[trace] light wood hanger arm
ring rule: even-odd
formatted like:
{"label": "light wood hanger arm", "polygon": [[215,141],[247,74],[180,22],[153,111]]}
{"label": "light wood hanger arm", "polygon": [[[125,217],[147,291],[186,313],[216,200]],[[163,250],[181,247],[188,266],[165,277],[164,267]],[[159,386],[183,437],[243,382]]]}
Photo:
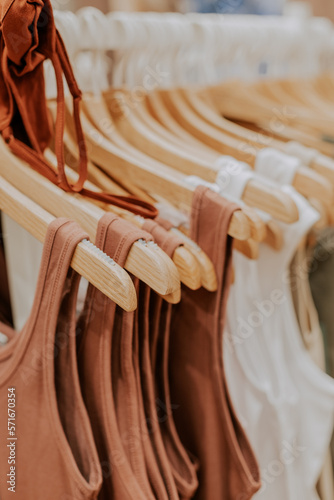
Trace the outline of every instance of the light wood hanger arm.
{"label": "light wood hanger arm", "polygon": [[[177,91],[159,91],[168,104],[175,115],[179,119],[183,126],[197,137],[205,141],[212,147],[223,154],[229,154],[238,160],[247,162],[253,167],[256,161],[257,151],[254,151],[254,146],[249,144],[242,138],[237,139],[214,127],[201,118],[187,103]],[[315,172],[305,167],[300,167],[297,172],[293,184],[294,188],[305,196],[310,196],[318,199],[325,203],[330,204],[333,200],[333,190],[328,184],[327,180]],[[267,211],[262,206],[262,210]],[[244,198],[245,203],[249,204]]]}
{"label": "light wood hanger arm", "polygon": [[[143,160],[147,164],[156,162],[130,144],[119,132],[116,127],[108,110],[106,102],[97,96],[85,95],[83,102],[83,111],[93,126],[97,128],[102,134],[107,139],[118,146],[124,151],[128,153],[132,152],[134,158]],[[193,245],[189,245],[184,241],[185,246],[195,257],[199,265],[201,273],[201,283],[203,287],[210,291],[215,291],[217,288],[217,281],[214,269],[210,260],[204,252],[196,246],[196,251]],[[254,239],[261,241],[265,228],[258,225],[258,220],[254,220],[254,213],[252,217],[245,213],[249,222],[251,234]],[[71,150],[75,149],[74,141],[71,138]],[[179,236],[182,234],[183,238],[187,238],[184,234],[179,232]],[[68,133],[65,142],[68,140]],[[173,138],[173,134],[169,134]],[[181,273],[181,281],[183,281]],[[154,119],[151,120],[157,123]],[[203,144],[200,148],[203,149]],[[159,164],[156,166],[159,168]]]}
{"label": "light wood hanger arm", "polygon": [[[201,287],[201,275],[200,268],[196,259],[192,253],[185,247],[179,246],[175,251],[173,256],[173,260],[179,272],[181,281],[183,283],[191,289],[196,290]],[[130,213],[124,213],[119,215],[125,218],[139,227],[142,228],[145,222],[145,219],[139,216],[134,216]]]}
{"label": "light wood hanger arm", "polygon": [[[298,211],[294,203],[288,195],[284,194],[278,189],[269,188],[257,180],[251,180],[248,184],[243,197],[243,201],[248,205],[258,207],[269,213],[274,217],[285,222],[294,222],[298,217]],[[177,159],[178,155],[178,149],[174,149],[167,158],[163,148],[160,151],[154,150],[157,155],[155,159],[162,158],[167,162],[186,175],[197,175],[210,183],[215,181],[219,168],[210,166],[208,162],[198,162],[188,156],[186,161],[183,156]],[[119,117],[118,124],[127,135],[129,121],[128,116]],[[137,136],[138,140],[137,145],[147,149],[143,141],[144,134]],[[128,136],[133,139],[136,135],[136,128],[132,128]],[[156,190],[156,193],[170,200],[170,193],[169,197]],[[172,170],[162,165],[158,172],[161,173],[165,169]],[[160,147],[157,141],[153,141],[158,150]],[[88,98],[84,105],[88,106],[89,100]],[[250,219],[250,226],[254,222]],[[91,137],[95,134],[90,131]],[[177,177],[177,171],[173,175]],[[150,187],[149,191],[154,192]],[[252,230],[257,230],[254,226]],[[138,124],[139,129],[141,124]]]}
{"label": "light wood hanger arm", "polygon": [[[78,222],[87,232],[92,242],[95,240],[98,222],[105,212],[101,209],[80,196],[67,193],[60,189],[23,162],[10,152],[1,138],[0,143],[0,153],[1,163],[0,172],[4,178],[22,192],[27,194],[32,200],[57,217],[68,217]],[[144,282],[161,295],[167,295],[180,289],[180,285],[178,271],[169,257],[155,245],[147,245],[136,241],[130,251],[124,268]]]}
{"label": "light wood hanger arm", "polygon": [[[199,264],[197,260],[190,250],[184,247],[178,247],[175,251],[172,259],[179,272],[181,282],[191,289],[196,290],[201,287],[201,272]],[[98,179],[99,186],[95,185],[88,180],[84,186],[93,191],[105,191],[109,188],[110,192],[114,195],[114,184],[107,175],[94,165],[90,163],[89,168],[94,170],[94,177]],[[97,205],[107,211],[113,212],[141,228],[145,219],[135,216],[130,212],[114,206],[107,205],[98,201],[92,201]],[[77,159],[77,150],[75,142],[67,132],[64,139],[66,146],[70,149],[73,154],[73,158],[76,163]],[[70,181],[74,183],[77,181],[75,174],[68,168],[67,175]],[[55,156],[51,157],[49,152],[48,158],[51,163],[56,164]],[[138,223],[139,220],[143,220],[141,224]],[[119,188],[115,185],[116,189]]]}
{"label": "light wood hanger arm", "polygon": [[[106,123],[109,119],[109,113],[105,102],[95,96],[85,96],[83,103],[84,112],[95,127],[99,127],[99,123]],[[249,209],[246,215],[246,210],[243,210],[249,221],[252,237],[257,241],[262,241],[265,235],[265,226],[255,212]],[[117,144],[123,145],[124,138],[118,136],[118,131],[113,130],[113,122],[109,121],[109,126],[107,127],[102,126],[99,130],[108,140],[114,141],[117,136]],[[182,160],[183,166],[185,171],[193,171],[193,161],[190,156],[190,167],[185,167],[183,158]],[[180,146],[175,147],[170,150],[170,151],[174,158],[177,157]],[[159,151],[168,164],[168,157],[165,155],[164,150]],[[206,169],[208,164],[202,163],[199,167]],[[156,142],[152,139],[156,146],[159,147],[159,138]],[[138,158],[144,154],[138,151]],[[136,133],[134,130],[134,133],[129,134],[133,137]],[[169,148],[166,144],[161,147]],[[126,150],[133,148],[130,145]],[[154,122],[155,120],[148,116]],[[136,125],[140,128],[139,124]],[[174,136],[171,133],[170,136]]]}
{"label": "light wood hanger arm", "polygon": [[173,116],[169,113],[167,108],[165,107],[157,92],[151,92],[146,97],[146,107],[148,111],[154,119],[157,122],[167,130],[172,133],[172,135],[182,141],[182,143],[189,145],[192,149],[196,148],[198,150],[200,149],[203,155],[205,154],[208,160],[212,159],[212,155],[216,155],[216,151],[207,146],[183,128]]}
{"label": "light wood hanger arm", "polygon": [[[269,147],[285,152],[285,142],[276,137],[273,132],[271,136],[265,135],[260,131],[256,132],[224,118],[218,111],[203,98],[203,89],[201,90],[202,98],[199,97],[199,91],[193,89],[179,89],[179,91],[192,108],[198,114],[205,120],[216,128],[244,141],[247,144],[254,147],[255,151],[260,151],[262,148]],[[310,166],[327,179],[334,183],[334,170],[332,166],[320,161],[318,166],[317,162]],[[208,98],[211,97],[208,90]]]}
{"label": "light wood hanger arm", "polygon": [[[193,195],[195,188],[188,186],[183,175],[163,165],[160,166],[159,172],[140,161],[136,162],[122,151],[109,142],[103,135],[93,128],[87,118],[82,114],[82,123],[87,143],[89,148],[91,159],[104,170],[111,173],[115,172],[119,175],[128,177],[136,180],[136,184],[149,192],[156,193],[160,195],[172,203],[189,210],[191,209]],[[250,228],[248,220],[240,209],[233,214],[229,228],[229,235],[240,240],[247,239],[250,235]],[[68,125],[71,129],[71,122],[69,119]]]}
{"label": "light wood hanger arm", "polygon": [[[307,146],[315,147],[325,154],[331,155],[333,151],[332,144],[321,141],[322,134],[313,130],[311,126],[317,121],[317,117],[304,107],[290,105],[286,102],[282,104],[280,100],[273,96],[270,87],[267,87],[266,95],[254,87],[238,82],[227,82],[222,85],[212,86],[209,89],[211,100],[217,109],[229,119],[245,121],[249,123],[254,123],[258,125],[270,136],[274,135],[287,140],[295,140],[299,141]],[[321,126],[325,127],[327,125],[322,122]],[[203,99],[207,99],[203,93]],[[207,95],[207,88],[205,92]]]}
{"label": "light wood hanger arm", "polygon": [[265,242],[267,244],[277,251],[279,251],[283,248],[284,242],[284,238],[282,229],[281,229],[276,221],[272,220],[268,222],[267,222],[266,226],[267,228],[267,232]]}
{"label": "light wood hanger arm", "polygon": [[[181,282],[183,283],[191,289],[196,290],[201,287],[201,282],[200,269],[194,256],[190,252],[190,251],[183,247],[178,247],[175,251],[172,259],[178,270]],[[139,216],[136,216],[130,212],[117,207],[103,204],[100,206],[106,211],[114,213],[127,220],[141,229],[145,221],[145,219]],[[75,183],[77,179],[77,176],[69,167],[66,172],[69,181]],[[85,184],[85,188],[98,192],[102,190],[88,180]],[[51,151],[47,151],[46,155],[51,164],[56,164],[56,158]],[[102,171],[101,175],[105,175]]]}
{"label": "light wood hanger arm", "polygon": [[[82,276],[123,309],[127,311],[134,311],[137,306],[137,301],[136,292],[132,281],[129,275],[118,265],[108,257],[106,255],[102,256],[98,249],[91,242],[85,241],[79,243],[76,249],[71,262],[71,267]],[[47,232],[48,226],[55,218],[30,199],[15,188],[2,177],[0,177],[0,209],[41,242],[44,242]]]}
{"label": "light wood hanger arm", "polygon": [[[272,147],[285,153],[285,142],[273,137],[269,138],[261,133],[254,132],[228,120],[221,116],[203,100],[198,97],[197,92],[191,89],[180,89],[181,94],[187,101],[192,108],[196,112],[209,123],[221,130],[234,136],[244,140],[258,151],[265,147]],[[315,171],[334,184],[334,161],[319,153],[318,158],[309,166]],[[301,192],[306,190],[306,195],[309,195],[310,190],[309,183],[312,182],[312,177],[309,171],[301,170],[295,180],[295,187]],[[305,177],[308,181],[306,187],[304,187]],[[319,177],[316,177],[316,181],[319,182]],[[321,193],[318,194],[320,198]]]}
{"label": "light wood hanger arm", "polygon": [[247,258],[253,260],[257,260],[259,257],[259,243],[254,241],[253,239],[250,239],[246,241],[235,241],[234,244],[234,249],[239,250],[237,251],[242,251],[243,254],[247,256]]}

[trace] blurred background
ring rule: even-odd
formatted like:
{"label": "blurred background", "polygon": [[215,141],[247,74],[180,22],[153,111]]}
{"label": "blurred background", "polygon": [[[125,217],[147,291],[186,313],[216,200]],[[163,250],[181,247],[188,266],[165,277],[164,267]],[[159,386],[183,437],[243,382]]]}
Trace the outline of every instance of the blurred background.
{"label": "blurred background", "polygon": [[147,11],[170,12],[199,12],[233,14],[281,15],[293,15],[303,17],[307,17],[311,15],[327,17],[334,21],[334,4],[333,0],[310,0],[298,1],[276,0],[53,0],[53,7],[60,10],[70,10],[75,11],[82,7],[91,6],[98,8],[104,12],[115,11]]}

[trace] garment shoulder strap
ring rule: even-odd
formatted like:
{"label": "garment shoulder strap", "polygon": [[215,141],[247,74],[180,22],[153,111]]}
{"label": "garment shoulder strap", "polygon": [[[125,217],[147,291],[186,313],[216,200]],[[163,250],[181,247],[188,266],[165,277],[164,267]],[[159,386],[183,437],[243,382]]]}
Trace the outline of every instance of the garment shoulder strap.
{"label": "garment shoulder strap", "polygon": [[235,204],[225,199],[207,187],[202,186],[198,186],[194,194],[191,217],[190,237],[195,241],[210,258],[215,266],[217,277],[220,283],[224,282],[225,265],[226,259],[229,260],[232,246],[232,239],[228,234],[228,228],[233,214],[239,207]]}
{"label": "garment shoulder strap", "polygon": [[184,246],[182,240],[178,237],[168,232],[160,223],[150,220],[146,220],[142,228],[153,236],[154,240],[161,249],[162,249],[171,259],[176,249],[180,246]]}
{"label": "garment shoulder strap", "polygon": [[134,225],[127,221],[111,214],[105,214],[100,220],[98,225],[96,245],[103,250],[121,266],[124,267],[127,258],[132,245],[137,241],[141,239],[148,242],[153,240],[152,236],[147,232],[134,226]]}

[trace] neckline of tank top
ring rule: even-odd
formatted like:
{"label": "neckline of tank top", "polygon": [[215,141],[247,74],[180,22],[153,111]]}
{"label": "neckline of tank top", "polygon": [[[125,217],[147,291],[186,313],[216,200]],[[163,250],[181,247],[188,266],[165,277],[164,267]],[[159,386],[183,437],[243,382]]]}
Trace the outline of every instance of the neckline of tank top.
{"label": "neckline of tank top", "polygon": [[[67,238],[67,243],[62,248],[62,262],[69,252],[72,245],[75,247],[81,240],[88,237],[75,222],[62,218],[57,218],[49,226],[43,249],[43,254],[33,304],[28,318],[23,328],[18,332],[11,328],[8,330],[14,332],[13,337],[8,343],[0,347],[0,387],[4,385],[14,372],[19,368],[19,364],[27,349],[31,340],[36,323],[41,310],[42,303],[45,298],[43,293],[48,272],[49,272],[52,252],[56,239],[63,237],[58,234],[66,226],[71,224],[75,225],[76,231],[72,231]],[[49,293],[53,294],[59,282],[59,277],[62,269],[57,268],[56,272],[58,279],[53,280]],[[1,362],[8,360],[8,365],[5,370],[1,370]],[[46,313],[50,318],[50,309]],[[5,325],[0,324],[0,329]],[[40,273],[43,268],[43,274]]]}

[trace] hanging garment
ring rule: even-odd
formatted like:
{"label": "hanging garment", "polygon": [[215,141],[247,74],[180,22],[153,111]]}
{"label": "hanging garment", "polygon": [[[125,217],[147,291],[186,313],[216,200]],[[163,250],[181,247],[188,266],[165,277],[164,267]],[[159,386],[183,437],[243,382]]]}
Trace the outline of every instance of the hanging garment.
{"label": "hanging garment", "polygon": [[[306,250],[306,245],[302,244],[298,248],[292,262],[290,267],[291,275],[291,288],[295,310],[304,344],[316,365],[325,372],[325,354],[323,337],[318,316],[313,300],[308,277],[309,265],[309,256]],[[332,459],[330,453],[328,452],[322,472],[319,481],[318,490],[321,500],[333,500],[334,496],[334,485],[332,469],[333,468]]]}
{"label": "hanging garment", "polygon": [[290,286],[290,275],[289,266],[298,244],[318,218],[317,214],[302,197],[295,192],[293,188],[286,186],[283,190],[292,196],[299,210],[299,221],[290,225],[280,224],[284,234],[285,247],[279,252],[261,244],[259,260],[249,261],[239,254],[235,254],[235,281],[228,304],[226,338],[229,344],[224,346],[226,370],[233,401],[241,418],[261,465],[262,489],[254,498],[293,500],[297,498],[318,499],[315,489],[325,458],[333,426],[334,406],[334,382],[314,365],[303,345],[294,309]]}
{"label": "hanging garment", "polygon": [[191,219],[191,237],[208,255],[215,266],[218,280],[218,291],[214,293],[204,290],[192,291],[184,288],[181,303],[175,307],[172,316],[169,361],[171,404],[177,406],[174,417],[177,429],[183,443],[190,452],[198,458],[200,465],[198,473],[199,479],[199,488],[194,498],[198,500],[250,499],[260,487],[258,466],[248,441],[234,412],[225,378],[221,349],[225,316],[225,310],[231,276],[231,262],[232,240],[227,234],[228,226],[233,212],[237,209],[237,205],[228,202],[209,189],[201,186],[196,189],[194,196]]}
{"label": "hanging garment", "polygon": [[[155,320],[152,324],[150,340],[151,346],[151,357],[152,369],[155,376],[156,394],[159,410],[161,427],[163,438],[173,474],[179,493],[181,500],[186,500],[194,497],[198,487],[198,482],[197,473],[199,464],[195,456],[185,449],[181,441],[176,428],[174,417],[174,412],[177,408],[173,406],[171,400],[169,378],[169,359],[171,318],[173,306],[169,304],[161,299],[157,294],[152,294],[151,298],[152,318],[159,318],[159,321]],[[167,220],[160,217],[155,220],[168,232],[174,225]],[[170,245],[162,245],[169,256],[172,249]]]}
{"label": "hanging garment", "polygon": [[[151,291],[148,286],[135,280],[138,293],[138,299],[139,305],[136,312],[135,331],[136,346],[134,358],[135,369],[137,373],[138,387],[138,397],[142,405],[143,427],[146,438],[143,443],[149,477],[152,485],[156,484],[159,480],[163,479],[164,489],[165,489],[164,498],[175,499],[179,498],[176,487],[168,460],[161,434],[154,393],[154,383],[150,359],[149,340],[149,325],[151,318],[149,304]],[[157,244],[164,242],[158,240],[163,230],[154,222],[144,224],[143,229],[147,230],[152,236]],[[153,466],[151,454],[152,450],[155,464]],[[180,244],[178,240],[175,249]],[[157,499],[162,496],[156,494]]]}
{"label": "hanging garment", "polygon": [[[103,484],[99,499],[145,500],[154,498],[147,475],[142,434],[137,389],[136,375],[133,364],[133,341],[134,313],[128,313],[120,309],[104,295],[92,286],[89,286],[84,309],[78,323],[78,360],[81,385],[84,398],[90,418],[103,472]],[[129,252],[134,242],[140,239],[151,241],[152,237],[146,232],[136,228],[131,224],[108,213],[99,222],[96,245],[116,261],[119,265],[124,266]]]}
{"label": "hanging garment", "polygon": [[134,326],[133,359],[137,385],[137,395],[139,403],[139,421],[138,426],[140,430],[140,434],[143,447],[147,472],[156,499],[178,499],[178,495],[164,449],[155,408],[154,393],[152,398],[152,387],[150,383],[151,371],[150,363],[147,354],[148,329],[149,317],[149,301],[150,289],[137,279],[135,284],[138,296],[138,306]]}
{"label": "hanging garment", "polygon": [[[75,307],[79,276],[69,268],[74,251],[78,243],[87,236],[76,224],[63,219],[59,219],[50,224],[46,237],[35,299],[29,319],[19,335],[15,335],[9,343],[0,349],[0,449],[8,451],[0,453],[0,497],[5,500],[15,497],[19,500],[30,500],[41,498],[46,500],[63,499],[96,499],[101,485],[101,470],[86,410],[82,399],[77,371],[75,341]],[[7,411],[15,409],[15,413]]]}
{"label": "hanging garment", "polygon": [[[137,311],[143,325],[142,332],[140,365],[142,369],[143,392],[146,396],[147,420],[162,474],[165,478],[166,487],[169,493],[169,498],[172,498],[173,488],[171,484],[171,477],[176,485],[180,500],[192,499],[198,486],[196,467],[191,461],[178,436],[173,418],[173,409],[170,402],[168,375],[169,337],[170,321],[172,306],[146,287],[143,291],[144,301]],[[143,226],[145,230],[152,234],[154,240],[171,258],[178,247],[183,245],[182,240],[168,232],[163,226],[170,228],[169,222],[159,219],[159,223],[147,220]],[[147,314],[145,317],[145,305]]]}

